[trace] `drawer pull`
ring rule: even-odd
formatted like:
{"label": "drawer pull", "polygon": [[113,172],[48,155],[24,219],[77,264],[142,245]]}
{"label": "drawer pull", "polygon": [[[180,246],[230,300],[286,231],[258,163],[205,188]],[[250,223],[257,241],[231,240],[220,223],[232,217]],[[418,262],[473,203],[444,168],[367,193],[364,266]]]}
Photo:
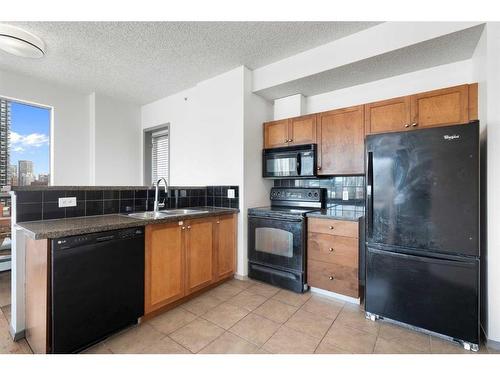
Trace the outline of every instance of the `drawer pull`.
{"label": "drawer pull", "polygon": [[329,229],[332,230],[335,228],[333,226],[329,226]]}
{"label": "drawer pull", "polygon": [[330,247],[329,250],[330,253],[334,252],[334,249]]}
{"label": "drawer pull", "polygon": [[405,128],[409,128],[410,126],[410,124],[405,124],[404,126]]}
{"label": "drawer pull", "polygon": [[329,280],[334,280],[334,276],[329,276]]}

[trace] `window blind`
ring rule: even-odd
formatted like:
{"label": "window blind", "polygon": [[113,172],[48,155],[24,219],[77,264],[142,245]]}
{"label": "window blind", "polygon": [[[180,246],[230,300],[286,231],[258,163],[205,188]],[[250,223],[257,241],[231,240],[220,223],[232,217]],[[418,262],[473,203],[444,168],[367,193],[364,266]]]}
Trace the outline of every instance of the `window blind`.
{"label": "window blind", "polygon": [[152,133],[152,169],[151,173],[152,179],[152,184],[155,184],[159,178],[164,177],[169,183],[169,127],[156,132]]}

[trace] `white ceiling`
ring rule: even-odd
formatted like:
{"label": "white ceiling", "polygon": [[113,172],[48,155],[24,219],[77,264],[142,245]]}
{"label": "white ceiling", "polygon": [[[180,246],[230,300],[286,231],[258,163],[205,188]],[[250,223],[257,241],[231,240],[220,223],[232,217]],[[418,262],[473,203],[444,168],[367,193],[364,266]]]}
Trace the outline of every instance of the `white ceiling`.
{"label": "white ceiling", "polygon": [[47,54],[43,59],[37,60],[22,59],[0,51],[0,68],[69,86],[83,93],[97,92],[129,101],[144,104],[193,86],[198,82],[215,76],[241,65],[254,69],[378,24],[374,22],[121,22],[12,22],[12,24],[32,32],[44,40]]}
{"label": "white ceiling", "polygon": [[413,45],[349,64],[317,74],[255,92],[268,99],[276,99],[300,93],[306,96],[315,95],[399,75],[406,73],[441,65],[464,60],[471,58],[483,31],[484,25],[479,25]]}

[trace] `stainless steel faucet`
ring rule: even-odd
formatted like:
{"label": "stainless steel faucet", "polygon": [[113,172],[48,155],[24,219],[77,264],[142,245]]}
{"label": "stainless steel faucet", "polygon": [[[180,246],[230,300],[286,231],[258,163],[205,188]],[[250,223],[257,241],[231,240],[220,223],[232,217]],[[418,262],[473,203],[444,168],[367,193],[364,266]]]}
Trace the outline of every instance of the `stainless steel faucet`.
{"label": "stainless steel faucet", "polygon": [[[154,208],[154,212],[158,212],[160,208],[164,208],[165,206],[165,202],[168,196],[168,183],[165,178],[162,177],[156,182],[155,187],[155,193]],[[162,180],[164,181],[165,187],[165,198],[161,203],[159,200],[159,187]]]}

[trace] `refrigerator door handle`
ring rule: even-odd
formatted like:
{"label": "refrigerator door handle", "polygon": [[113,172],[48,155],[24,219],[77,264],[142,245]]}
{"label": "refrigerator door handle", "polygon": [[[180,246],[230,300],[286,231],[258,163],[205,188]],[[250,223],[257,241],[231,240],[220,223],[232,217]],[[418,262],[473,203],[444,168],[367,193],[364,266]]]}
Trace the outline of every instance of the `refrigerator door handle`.
{"label": "refrigerator door handle", "polygon": [[373,152],[368,152],[367,157],[367,173],[366,186],[367,208],[367,232],[368,238],[372,238],[373,224],[373,166]]}

